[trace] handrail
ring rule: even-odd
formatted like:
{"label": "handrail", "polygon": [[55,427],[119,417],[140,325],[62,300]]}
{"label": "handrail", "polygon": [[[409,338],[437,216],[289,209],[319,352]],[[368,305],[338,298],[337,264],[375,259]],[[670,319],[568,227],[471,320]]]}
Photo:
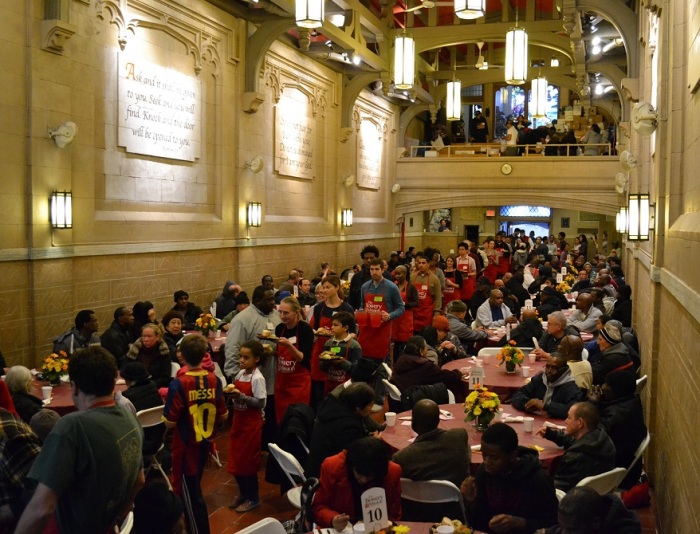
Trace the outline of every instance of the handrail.
{"label": "handrail", "polygon": [[[504,146],[500,144],[471,144],[447,145],[437,150],[432,145],[419,145],[410,147],[410,158],[427,157],[416,155],[419,149],[438,153],[432,158],[454,158],[485,157],[489,158],[496,157],[544,157],[546,148],[556,147],[558,151],[565,150],[566,154],[548,155],[546,157],[566,157],[578,155],[578,148],[585,152],[586,148],[596,148],[599,152],[598,156],[606,156],[612,153],[612,143],[568,144],[560,144],[556,143],[547,145],[539,144],[521,144]],[[507,149],[517,149],[518,154],[506,154]]]}

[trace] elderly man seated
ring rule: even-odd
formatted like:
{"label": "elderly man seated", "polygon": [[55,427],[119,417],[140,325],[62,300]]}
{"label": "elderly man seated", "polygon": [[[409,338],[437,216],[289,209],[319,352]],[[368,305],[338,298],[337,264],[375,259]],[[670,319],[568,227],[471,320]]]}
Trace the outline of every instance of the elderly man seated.
{"label": "elderly man seated", "polygon": [[603,473],[615,468],[616,451],[613,443],[599,422],[599,416],[597,408],[589,402],[579,402],[570,408],[565,422],[566,430],[560,431],[544,426],[538,430],[537,435],[545,438],[565,448],[566,451],[561,459],[554,476],[554,483],[557,489],[567,491],[575,486],[582,480],[587,477]]}
{"label": "elderly man seated", "polygon": [[450,332],[458,338],[467,353],[472,353],[471,349],[476,341],[483,341],[487,339],[488,333],[483,329],[472,329],[465,321],[468,312],[467,307],[462,300],[454,300],[447,305],[446,314],[450,328]]}
{"label": "elderly man seated", "polygon": [[503,423],[494,423],[483,433],[481,441],[481,452],[484,462],[477,468],[475,476],[468,477],[462,483],[460,489],[464,500],[468,521],[471,527],[488,532],[508,533],[533,532],[538,529],[547,527],[556,523],[557,515],[557,501],[553,484],[542,468],[536,450],[518,446],[518,438],[514,429]]}
{"label": "elderly man seated", "polygon": [[478,308],[477,313],[476,321],[478,325],[488,328],[495,328],[503,326],[508,323],[513,324],[518,323],[517,319],[503,302],[503,293],[497,289],[493,289],[490,294],[490,298]]}
{"label": "elderly man seated", "polygon": [[579,331],[575,328],[567,325],[567,320],[563,312],[552,312],[548,318],[546,331],[538,341],[539,347],[532,352],[536,354],[538,359],[546,358],[556,351],[562,339],[567,335],[579,335]]}
{"label": "elderly man seated", "polygon": [[612,321],[608,321],[603,328],[599,331],[598,344],[602,352],[594,363],[591,364],[593,376],[593,385],[602,385],[608,374],[616,370],[624,370],[632,374],[634,373],[633,363],[628,349],[621,341],[621,333],[618,327]]}
{"label": "elderly man seated", "polygon": [[576,382],[564,356],[555,354],[548,357],[544,372],[533,377],[530,382],[521,388],[512,398],[512,404],[516,409],[532,412],[539,412],[544,411],[551,417],[561,419],[566,418],[569,408],[577,402],[583,399],[583,395]]}
{"label": "elderly man seated", "polygon": [[593,299],[591,295],[585,293],[583,294],[579,294],[576,300],[576,309],[571,315],[568,320],[568,325],[576,327],[581,332],[587,332],[591,333],[596,331],[597,318],[602,315],[601,311],[594,307],[593,306]]}

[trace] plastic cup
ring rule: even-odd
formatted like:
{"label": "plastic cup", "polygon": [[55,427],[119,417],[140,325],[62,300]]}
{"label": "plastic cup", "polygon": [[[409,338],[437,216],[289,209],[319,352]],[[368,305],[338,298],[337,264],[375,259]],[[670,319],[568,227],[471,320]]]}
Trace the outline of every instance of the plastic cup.
{"label": "plastic cup", "polygon": [[533,430],[534,418],[532,417],[524,417],[523,420],[523,424],[525,432],[532,432]]}
{"label": "plastic cup", "polygon": [[532,353],[528,355],[528,356],[530,364],[535,364],[537,359],[537,355]]}
{"label": "plastic cup", "polygon": [[43,399],[48,399],[51,397],[52,393],[52,386],[42,386],[42,393]]}
{"label": "plastic cup", "polygon": [[393,427],[394,425],[395,427],[397,414],[394,412],[386,412],[385,415],[385,420],[388,427]]}
{"label": "plastic cup", "polygon": [[454,527],[449,525],[439,525],[436,530],[438,534],[453,534],[454,532]]}
{"label": "plastic cup", "polygon": [[522,371],[522,376],[526,378],[529,377],[530,373],[530,367],[528,366],[523,366],[521,367]]}
{"label": "plastic cup", "polygon": [[222,334],[220,329],[216,331],[215,339],[221,339]]}
{"label": "plastic cup", "polygon": [[497,422],[501,422],[503,418],[504,410],[502,409],[498,409],[497,413],[496,411],[495,420]]}

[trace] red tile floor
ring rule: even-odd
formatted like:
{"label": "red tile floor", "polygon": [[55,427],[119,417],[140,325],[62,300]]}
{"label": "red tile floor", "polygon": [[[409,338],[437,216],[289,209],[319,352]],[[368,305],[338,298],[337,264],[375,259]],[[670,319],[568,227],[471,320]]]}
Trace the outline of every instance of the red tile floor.
{"label": "red tile floor", "polygon": [[[221,431],[215,441],[223,467],[220,468],[211,460],[205,471],[202,482],[202,489],[205,496],[209,512],[210,524],[212,534],[232,534],[266,517],[274,517],[283,521],[294,518],[296,511],[289,503],[285,495],[280,495],[279,486],[269,484],[264,481],[265,463],[268,454],[263,453],[263,460],[259,473],[261,506],[249,512],[241,514],[227,507],[238,494],[236,482],[230,474],[225,469],[228,446],[228,434],[229,424]],[[642,524],[642,534],[653,534],[657,532],[655,525],[655,501],[652,494],[652,504],[648,507],[637,511]]]}

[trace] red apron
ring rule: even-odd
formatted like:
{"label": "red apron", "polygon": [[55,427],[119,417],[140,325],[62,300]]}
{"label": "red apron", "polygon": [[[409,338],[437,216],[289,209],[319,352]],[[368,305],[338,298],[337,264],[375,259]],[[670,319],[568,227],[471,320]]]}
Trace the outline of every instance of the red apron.
{"label": "red apron", "polygon": [[469,258],[476,264],[475,260],[468,255],[466,261],[459,257],[457,259],[457,268],[462,272],[463,284],[461,291],[461,299],[466,302],[471,299],[476,288],[476,273],[474,276],[470,276],[470,265]]}
{"label": "red apron", "polygon": [[[288,406],[295,403],[310,403],[311,385],[310,371],[299,362],[290,347],[278,343],[277,350],[277,371],[274,390],[275,402],[275,413],[278,425],[280,423]],[[279,337],[283,337],[287,330],[285,326]],[[297,336],[296,346],[298,350],[298,337]]]}
{"label": "red apron", "polygon": [[[446,285],[445,289],[443,289],[443,311],[451,301],[455,300],[459,300],[461,297],[461,289],[452,287]],[[454,271],[452,272],[445,271],[444,273],[446,280],[448,279],[455,283],[456,283],[456,275]]]}
{"label": "red apron", "polygon": [[487,254],[489,261],[488,266],[486,267],[484,275],[490,280],[491,284],[494,284],[496,279],[498,278],[499,270],[499,258],[497,254],[491,255]]}
{"label": "red apron", "polygon": [[[350,379],[350,374],[342,369],[340,366],[335,366],[335,364],[329,363],[326,373],[325,390],[326,395],[329,393],[339,385],[344,383]],[[344,358],[347,362],[350,343],[346,343]],[[333,348],[337,347],[333,347],[329,350],[334,353]]]}
{"label": "red apron", "polygon": [[430,294],[429,277],[426,283],[413,282],[418,292],[418,306],[413,310],[414,314],[414,332],[420,332],[423,328],[432,324],[434,309],[433,311],[434,297]]}
{"label": "red apron", "polygon": [[[315,381],[326,381],[326,373],[321,370],[319,356],[324,350],[325,342],[329,339],[326,337],[316,336],[313,343],[311,361],[311,379]],[[320,317],[318,326],[315,324],[315,320],[312,319],[311,326],[317,330],[323,327],[330,330],[332,325],[332,318],[322,316],[325,309],[325,305],[324,303],[319,316]]]}
{"label": "red apron", "polygon": [[[230,437],[227,471],[235,476],[249,476],[256,475],[259,468],[261,453],[261,440],[263,423],[262,410],[251,408],[244,404],[235,401],[233,418]],[[253,396],[252,383],[236,380],[234,386],[246,396]]]}
{"label": "red apron", "polygon": [[[406,342],[409,338],[413,336],[413,310],[411,309],[405,308],[405,312],[396,319],[392,321],[391,337],[393,341],[402,342]],[[405,305],[407,302],[407,289],[409,282],[407,282],[403,290],[400,294]]]}
{"label": "red apron", "polygon": [[[369,316],[366,320],[366,324],[361,327],[358,340],[362,348],[362,354],[364,357],[383,360],[389,353],[392,321],[376,321],[377,315],[381,316],[381,312],[388,312],[384,296],[384,290],[382,285],[382,295],[366,292],[363,310]],[[383,281],[380,283],[387,283]]]}

